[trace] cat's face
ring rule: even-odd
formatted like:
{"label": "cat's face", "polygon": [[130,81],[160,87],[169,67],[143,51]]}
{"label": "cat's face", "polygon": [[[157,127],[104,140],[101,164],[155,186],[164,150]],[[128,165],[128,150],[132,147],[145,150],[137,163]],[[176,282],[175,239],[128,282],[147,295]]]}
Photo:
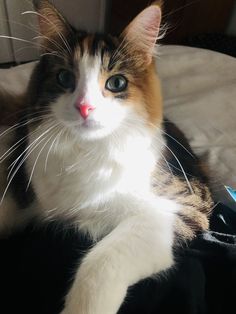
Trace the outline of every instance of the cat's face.
{"label": "cat's face", "polygon": [[38,9],[41,16],[40,21],[41,31],[45,37],[42,43],[46,50],[34,72],[30,87],[32,103],[34,103],[33,110],[49,109],[56,121],[60,122],[81,140],[96,140],[108,136],[126,125],[132,128],[142,125],[151,128],[161,122],[161,96],[158,79],[156,75],[153,60],[154,47],[160,24],[160,8],[154,5],[145,10],[129,25],[119,39],[108,36],[90,35],[72,30],[50,4],[45,0],[40,2]]}

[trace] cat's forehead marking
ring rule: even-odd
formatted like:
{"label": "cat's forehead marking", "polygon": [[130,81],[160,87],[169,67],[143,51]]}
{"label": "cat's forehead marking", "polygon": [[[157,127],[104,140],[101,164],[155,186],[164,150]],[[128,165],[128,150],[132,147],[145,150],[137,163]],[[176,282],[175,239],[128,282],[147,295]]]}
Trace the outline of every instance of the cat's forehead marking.
{"label": "cat's forehead marking", "polygon": [[115,38],[108,35],[92,34],[87,35],[83,34],[83,36],[79,34],[78,35],[78,36],[75,47],[75,53],[74,53],[76,64],[83,56],[84,55],[88,55],[94,57],[94,58],[99,57],[101,60],[101,65],[107,68],[109,67],[109,63],[112,57],[119,45],[119,41]]}
{"label": "cat's forehead marking", "polygon": [[101,66],[108,72],[117,72],[128,73],[135,76],[140,69],[136,64],[134,55],[130,53],[129,45],[124,41],[116,37],[113,37],[109,35],[93,34],[88,35],[80,36],[77,41],[75,57],[79,60],[85,54],[95,57],[99,56],[101,59]]}

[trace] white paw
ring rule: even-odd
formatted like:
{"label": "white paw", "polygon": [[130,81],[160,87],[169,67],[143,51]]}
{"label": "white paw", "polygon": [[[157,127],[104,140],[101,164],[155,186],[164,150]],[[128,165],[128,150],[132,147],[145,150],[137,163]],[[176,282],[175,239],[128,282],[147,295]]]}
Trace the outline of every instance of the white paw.
{"label": "white paw", "polygon": [[[66,298],[65,303],[65,309],[59,314],[116,314],[122,302],[126,295],[127,287],[126,283],[121,282],[114,277],[114,275],[111,276],[112,271],[107,272],[107,267],[103,267],[99,265],[100,267],[91,266],[88,260],[86,260],[86,263],[82,264],[77,274],[73,284]],[[98,262],[94,264],[98,266]]]}

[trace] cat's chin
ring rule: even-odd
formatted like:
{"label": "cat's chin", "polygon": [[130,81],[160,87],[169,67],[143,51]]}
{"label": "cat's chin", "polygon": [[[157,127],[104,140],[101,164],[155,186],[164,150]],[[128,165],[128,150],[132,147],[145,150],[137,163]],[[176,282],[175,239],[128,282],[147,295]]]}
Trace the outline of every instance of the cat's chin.
{"label": "cat's chin", "polygon": [[96,130],[103,129],[103,126],[98,122],[93,120],[89,120],[87,119],[82,122],[80,127],[83,128],[85,128],[87,130],[92,130],[90,131]]}
{"label": "cat's chin", "polygon": [[69,127],[72,134],[82,141],[92,141],[102,139],[108,136],[112,133],[112,130],[103,126],[99,123],[95,121],[90,120],[86,120],[81,123],[81,124],[70,126]]}

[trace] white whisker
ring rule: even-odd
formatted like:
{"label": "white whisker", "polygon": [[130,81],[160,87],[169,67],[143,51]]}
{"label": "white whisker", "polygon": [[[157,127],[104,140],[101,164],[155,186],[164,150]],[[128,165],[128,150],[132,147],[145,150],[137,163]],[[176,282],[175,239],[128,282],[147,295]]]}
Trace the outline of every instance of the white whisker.
{"label": "white whisker", "polygon": [[170,148],[166,145],[165,146],[171,153],[176,160],[180,167],[184,176],[190,191],[193,194],[195,194],[190,182],[183,167],[181,163],[177,157]]}
{"label": "white whisker", "polygon": [[54,135],[54,132],[46,141],[40,150],[37,157],[36,158],[33,166],[32,169],[28,182],[26,189],[26,191],[28,190],[33,176],[34,171],[36,167],[36,165],[41,154],[48,143]]}
{"label": "white whisker", "polygon": [[[58,122],[56,125],[54,125],[44,132],[26,148],[26,149],[16,160],[12,165],[12,167],[10,171],[11,174],[19,158],[27,151],[28,151],[26,154],[17,166],[11,177],[8,175],[7,179],[9,180],[4,192],[1,199],[0,204],[1,206],[3,202],[6,194],[8,190],[10,185],[14,178],[16,174],[25,161],[30,155],[44,140],[44,138],[40,140],[43,136],[49,132],[59,124]],[[29,150],[30,148],[30,152]],[[11,165],[10,166],[11,168]]]}
{"label": "white whisker", "polygon": [[44,38],[50,42],[56,47],[57,47],[57,50],[58,48],[60,52],[65,52],[63,53],[67,54],[67,51],[60,45],[54,40],[51,39],[46,36],[40,35],[33,38],[35,40],[39,39],[43,39]]}
{"label": "white whisker", "polygon": [[163,133],[174,141],[182,147],[192,158],[196,159],[196,157],[182,144],[176,139],[169,134],[162,130],[161,129],[162,133]]}
{"label": "white whisker", "polygon": [[58,138],[59,136],[60,138],[60,136],[63,131],[62,129],[55,137],[53,141],[52,142],[52,143],[49,148],[47,155],[46,154],[45,165],[44,170],[46,174],[47,168],[47,166],[50,153],[51,152],[54,145]]}
{"label": "white whisker", "polygon": [[0,138],[2,138],[9,134],[10,133],[22,127],[22,126],[26,126],[28,124],[38,121],[39,117],[37,117],[29,120],[27,119],[21,122],[19,122],[12,126],[8,128],[0,134]]}
{"label": "white whisker", "polygon": [[10,169],[7,179],[9,179],[10,176],[12,171],[20,158],[31,148],[34,144],[46,134],[54,127],[56,126],[54,124],[53,126],[49,128],[49,129],[44,132],[38,137],[29,145],[28,146],[18,157],[8,168],[9,170],[11,167],[11,171]]}
{"label": "white whisker", "polygon": [[22,12],[22,15],[29,14],[33,14],[37,15],[45,20],[50,25],[52,25],[55,31],[58,35],[67,49],[70,55],[72,55],[72,51],[67,41],[62,33],[58,31],[56,25],[51,21],[47,18],[41,14],[35,11],[24,11],[26,12]]}
{"label": "white whisker", "polygon": [[[7,158],[19,147],[25,142],[28,136],[29,135],[26,135],[11,146],[0,158],[0,163],[1,163]],[[31,119],[31,121],[28,121],[27,125],[28,124],[32,123],[38,121],[45,119],[43,118],[45,117],[40,117],[40,118]],[[30,133],[32,134],[36,132],[35,130],[34,132]],[[22,124],[21,127],[23,126]],[[25,123],[24,125],[26,125]]]}

